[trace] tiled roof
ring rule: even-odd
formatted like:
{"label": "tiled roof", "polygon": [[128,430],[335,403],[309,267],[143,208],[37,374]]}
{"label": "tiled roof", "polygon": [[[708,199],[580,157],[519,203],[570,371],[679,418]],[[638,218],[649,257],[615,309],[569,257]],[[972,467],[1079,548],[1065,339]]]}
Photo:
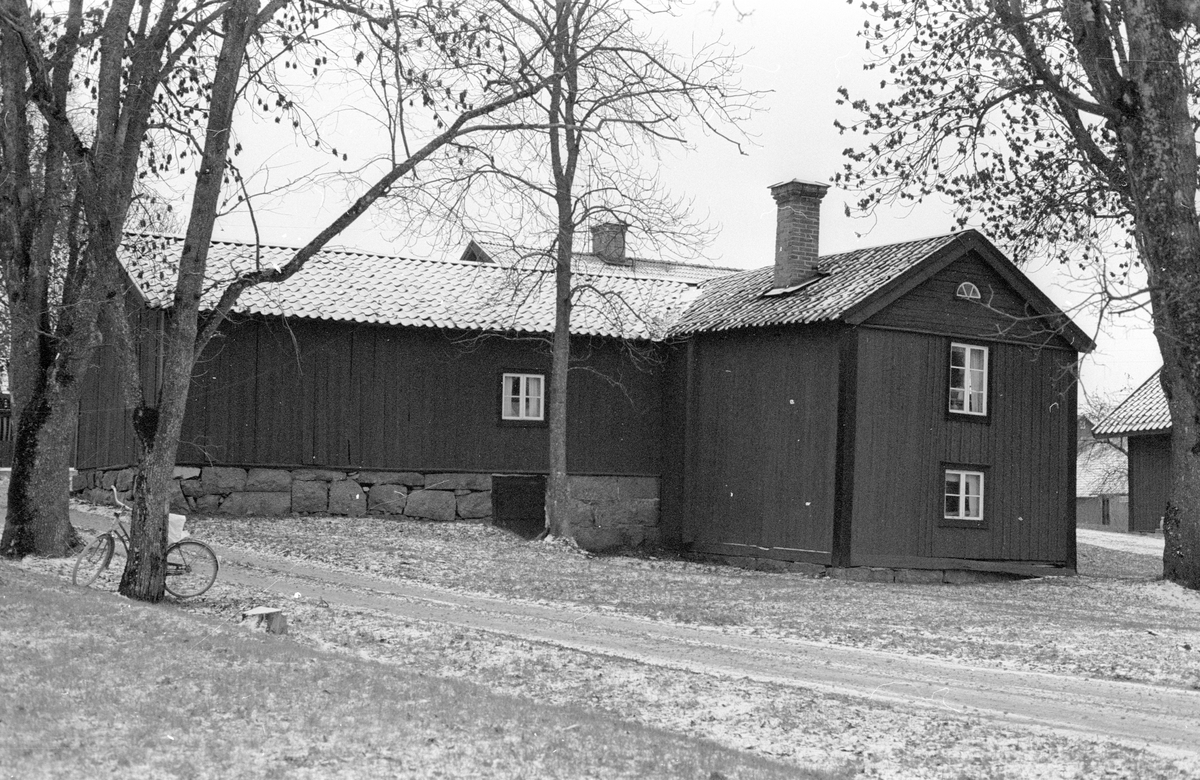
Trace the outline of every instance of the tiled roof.
{"label": "tiled roof", "polygon": [[[628,265],[622,265],[606,262],[593,253],[574,253],[572,260],[572,272],[601,276],[626,276],[647,279],[671,280],[696,283],[737,272],[741,269],[696,263],[684,263],[642,258],[629,258]],[[490,260],[504,267],[550,271],[553,267],[553,259],[538,250],[512,245],[473,240],[472,245],[482,250]]]}
{"label": "tiled roof", "polygon": [[773,286],[773,266],[737,273],[705,283],[700,296],[672,329],[672,335],[750,327],[833,321],[936,252],[959,239],[963,234],[955,233],[919,240],[863,249],[820,258],[820,265],[829,275],[790,295],[763,298],[762,294]]}
{"label": "tiled roof", "polygon": [[1157,370],[1149,379],[1107,416],[1096,425],[1093,433],[1097,436],[1108,436],[1169,431],[1172,426],[1166,398],[1162,389]]}
{"label": "tiled roof", "polygon": [[[252,288],[243,293],[235,310],[239,312],[341,321],[472,330],[502,330],[531,333],[552,333],[554,320],[554,280],[550,273],[509,269],[499,265],[456,261],[430,261],[330,249],[316,254],[299,273],[282,283]],[[572,319],[573,334],[659,340],[696,294],[695,284],[677,280],[620,275],[591,276],[585,273],[576,275],[577,294]],[[121,259],[150,306],[167,307],[172,299],[175,270],[183,240],[177,237],[129,236]],[[214,306],[219,290],[240,271],[252,270],[256,265],[280,267],[292,257],[296,249],[281,247],[259,247],[249,244],[213,241],[209,254],[208,277],[212,281],[203,303]]]}

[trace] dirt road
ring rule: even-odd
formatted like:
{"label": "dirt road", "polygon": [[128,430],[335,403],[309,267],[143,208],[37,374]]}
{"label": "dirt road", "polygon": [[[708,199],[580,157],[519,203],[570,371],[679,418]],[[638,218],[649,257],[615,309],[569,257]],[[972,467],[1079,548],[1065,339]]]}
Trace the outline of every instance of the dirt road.
{"label": "dirt road", "polygon": [[223,578],[291,597],[295,594],[351,607],[373,609],[405,618],[439,622],[687,671],[821,690],[949,711],[954,713],[1108,739],[1169,753],[1200,753],[1200,691],[1036,673],[973,667],[902,655],[659,622],[627,616],[471,595],[298,563],[290,560],[219,547]]}

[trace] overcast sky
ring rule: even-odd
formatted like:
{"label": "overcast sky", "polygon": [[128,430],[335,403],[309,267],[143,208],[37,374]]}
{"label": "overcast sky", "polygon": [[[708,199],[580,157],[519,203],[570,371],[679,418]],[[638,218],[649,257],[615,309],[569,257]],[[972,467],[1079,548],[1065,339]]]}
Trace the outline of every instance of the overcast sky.
{"label": "overcast sky", "polygon": [[[667,155],[664,181],[675,193],[693,198],[696,214],[721,227],[717,239],[707,253],[717,264],[749,269],[772,263],[776,209],[767,189],[771,184],[795,178],[827,182],[843,163],[842,149],[851,143],[833,128],[834,117],[850,118],[845,109],[835,105],[837,87],[845,85],[857,96],[870,97],[879,77],[862,73],[864,47],[855,34],[866,19],[860,9],[841,0],[736,0],[739,9],[753,12],[738,22],[730,0],[721,0],[715,13],[710,12],[712,0],[697,0],[696,11],[669,28],[670,39],[682,42],[689,33],[702,41],[721,35],[745,54],[743,80],[749,88],[772,91],[763,101],[764,111],[746,128],[756,142],[742,153],[715,139],[697,138],[694,151]],[[954,221],[943,203],[930,203],[913,210],[891,210],[868,220],[846,218],[843,206],[855,195],[831,188],[822,206],[821,247],[822,254],[949,232]],[[1097,351],[1084,362],[1085,390],[1116,395],[1140,385],[1162,362],[1147,323],[1130,319],[1100,332]],[[313,206],[279,208],[257,214],[264,241],[288,246],[306,242],[323,222],[318,200]],[[1032,264],[1024,269],[1048,295],[1071,313],[1084,330],[1093,333],[1095,319],[1073,309],[1084,297],[1082,284],[1055,266]],[[377,252],[414,254],[414,246],[403,246],[394,230],[380,230],[371,219],[340,238],[338,244]],[[216,238],[247,239],[244,220],[229,220],[219,225]],[[340,204],[327,202],[329,215]]]}

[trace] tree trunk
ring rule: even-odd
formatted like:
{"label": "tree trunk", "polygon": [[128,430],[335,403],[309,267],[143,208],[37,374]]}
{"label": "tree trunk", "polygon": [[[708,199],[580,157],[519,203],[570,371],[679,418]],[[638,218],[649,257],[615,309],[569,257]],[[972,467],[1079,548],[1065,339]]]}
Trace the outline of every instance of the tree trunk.
{"label": "tree trunk", "polygon": [[567,458],[567,414],[568,394],[567,389],[570,353],[571,267],[572,235],[567,235],[565,242],[560,232],[560,246],[556,272],[556,305],[555,328],[552,346],[552,360],[548,399],[549,449],[549,477],[547,483],[547,531],[550,536],[572,538]]}
{"label": "tree trunk", "polygon": [[1127,19],[1130,48],[1140,55],[1129,64],[1134,83],[1125,99],[1135,107],[1118,127],[1127,162],[1129,202],[1134,213],[1138,251],[1148,276],[1155,332],[1163,359],[1162,381],[1172,419],[1172,482],[1164,525],[1164,577],[1192,589],[1200,589],[1200,419],[1197,415],[1200,392],[1200,233],[1195,206],[1197,186],[1197,155],[1188,102],[1188,82],[1179,64],[1180,46],[1158,7],[1148,3]]}
{"label": "tree trunk", "polygon": [[77,415],[75,403],[55,403],[43,392],[30,399],[21,409],[16,424],[12,470],[8,492],[8,512],[0,549],[5,557],[21,557],[32,554],[55,557],[66,556],[77,538],[69,521],[69,472],[72,442]]}
{"label": "tree trunk", "polygon": [[172,446],[152,448],[139,459],[133,481],[133,493],[131,501],[130,548],[119,590],[122,595],[148,602],[157,602],[163,599],[165,591],[165,569],[168,526],[166,522],[170,483],[173,477],[176,448]]}

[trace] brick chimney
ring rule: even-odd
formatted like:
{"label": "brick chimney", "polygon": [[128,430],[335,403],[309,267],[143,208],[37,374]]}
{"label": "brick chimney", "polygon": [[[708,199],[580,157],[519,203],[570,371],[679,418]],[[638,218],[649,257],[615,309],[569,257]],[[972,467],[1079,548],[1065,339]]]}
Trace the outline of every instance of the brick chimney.
{"label": "brick chimney", "polygon": [[626,256],[625,237],[628,227],[627,223],[606,223],[594,225],[591,229],[592,239],[592,253],[607,263],[617,265],[630,265],[632,261]]}
{"label": "brick chimney", "polygon": [[794,180],[770,186],[770,191],[777,204],[777,224],[774,285],[776,289],[794,287],[821,275],[818,267],[820,204],[829,186],[821,183]]}

